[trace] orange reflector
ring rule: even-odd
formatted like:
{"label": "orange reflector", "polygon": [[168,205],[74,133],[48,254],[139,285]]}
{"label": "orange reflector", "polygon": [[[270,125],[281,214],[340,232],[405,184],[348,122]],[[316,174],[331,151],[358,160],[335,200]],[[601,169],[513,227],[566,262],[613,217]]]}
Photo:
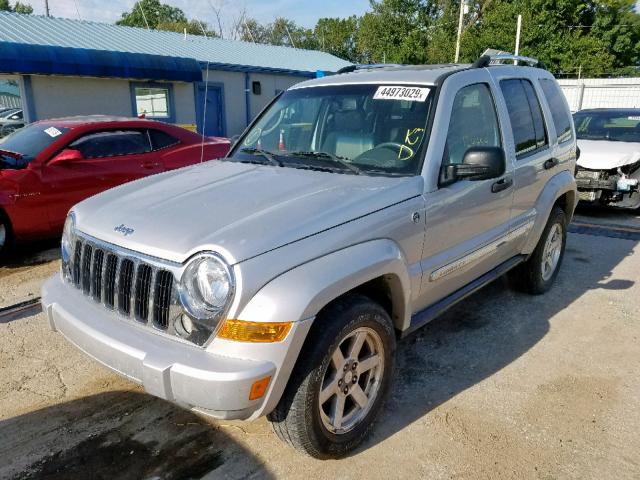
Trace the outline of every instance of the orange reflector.
{"label": "orange reflector", "polygon": [[249,400],[253,400],[261,398],[265,394],[271,378],[271,376],[268,376],[253,383],[251,387],[249,396]]}
{"label": "orange reflector", "polygon": [[285,339],[291,328],[292,323],[288,322],[284,323],[268,322],[252,322],[239,320],[227,319],[222,326],[218,333],[218,337],[230,340],[245,342],[266,343],[279,342]]}

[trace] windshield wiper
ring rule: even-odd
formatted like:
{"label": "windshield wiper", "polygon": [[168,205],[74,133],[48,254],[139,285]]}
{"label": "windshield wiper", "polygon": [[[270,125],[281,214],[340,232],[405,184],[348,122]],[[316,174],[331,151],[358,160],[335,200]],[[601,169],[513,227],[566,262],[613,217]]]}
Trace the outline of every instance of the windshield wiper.
{"label": "windshield wiper", "polygon": [[301,157],[305,157],[320,158],[329,159],[341,165],[341,166],[357,175],[360,175],[364,173],[361,169],[351,163],[347,162],[343,157],[339,157],[335,155],[325,152],[303,151],[296,152],[287,152],[288,155]]}
{"label": "windshield wiper", "polygon": [[253,148],[241,148],[241,152],[253,155],[259,155],[266,159],[270,164],[281,167],[284,166],[282,162],[274,157],[270,152],[261,149]]}

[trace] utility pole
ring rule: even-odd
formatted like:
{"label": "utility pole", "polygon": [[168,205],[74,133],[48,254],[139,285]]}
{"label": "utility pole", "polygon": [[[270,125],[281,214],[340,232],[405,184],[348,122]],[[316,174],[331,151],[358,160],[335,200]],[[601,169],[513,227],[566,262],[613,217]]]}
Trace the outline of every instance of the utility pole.
{"label": "utility pole", "polygon": [[50,17],[49,3],[48,0],[44,0],[45,6],[45,13],[46,17]]}
{"label": "utility pole", "polygon": [[463,23],[464,15],[464,11],[466,0],[461,0],[460,3],[459,21],[458,28],[456,44],[456,49],[454,63],[459,63],[460,45],[461,38]]}
{"label": "utility pole", "polygon": [[[515,47],[515,56],[519,56],[519,49],[521,33],[522,19],[522,15],[518,15],[517,22],[516,42]],[[514,60],[514,65],[518,64],[518,60]]]}

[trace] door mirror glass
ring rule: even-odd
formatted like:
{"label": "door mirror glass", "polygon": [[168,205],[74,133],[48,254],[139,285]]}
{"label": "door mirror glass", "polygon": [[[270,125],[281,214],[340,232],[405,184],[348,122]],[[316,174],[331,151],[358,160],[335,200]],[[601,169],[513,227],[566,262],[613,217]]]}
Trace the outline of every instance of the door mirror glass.
{"label": "door mirror glass", "polygon": [[459,164],[450,165],[446,167],[452,170],[447,172],[448,176],[457,180],[465,179],[474,181],[490,179],[499,177],[503,175],[506,169],[506,161],[503,149],[498,147],[472,147],[467,150],[463,158],[463,162]]}
{"label": "door mirror glass", "polygon": [[83,160],[84,158],[82,154],[79,150],[73,149],[65,149],[53,158],[49,164],[51,165]]}

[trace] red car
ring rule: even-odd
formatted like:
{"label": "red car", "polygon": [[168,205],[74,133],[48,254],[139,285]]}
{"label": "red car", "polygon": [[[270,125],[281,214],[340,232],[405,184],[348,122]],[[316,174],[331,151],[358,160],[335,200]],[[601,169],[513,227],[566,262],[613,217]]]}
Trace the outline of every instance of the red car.
{"label": "red car", "polygon": [[[14,240],[19,241],[50,237],[60,234],[68,211],[75,203],[100,192],[135,179],[201,162],[202,136],[177,126],[145,119],[90,116],[40,121],[29,125],[0,140],[0,253]],[[225,156],[231,146],[228,139],[205,137],[203,160],[209,160]]]}

